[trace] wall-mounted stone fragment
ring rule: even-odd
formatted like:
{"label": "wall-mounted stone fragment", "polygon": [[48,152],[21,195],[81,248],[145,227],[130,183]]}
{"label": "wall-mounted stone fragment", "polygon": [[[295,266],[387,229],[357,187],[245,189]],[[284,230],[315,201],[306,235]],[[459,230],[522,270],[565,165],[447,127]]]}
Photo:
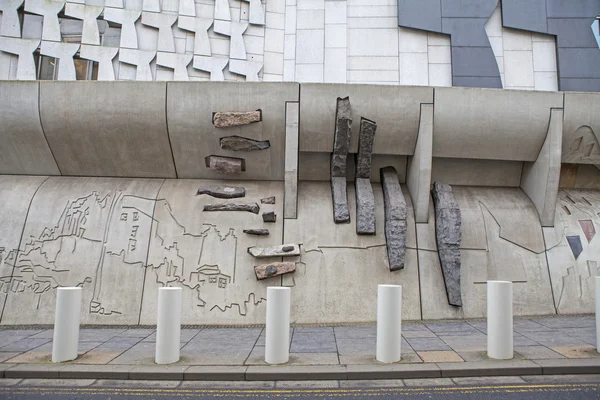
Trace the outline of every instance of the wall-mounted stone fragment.
{"label": "wall-mounted stone fragment", "polygon": [[267,229],[247,229],[242,231],[245,233],[251,235],[264,236],[268,236],[269,234],[269,230]]}
{"label": "wall-mounted stone fragment", "polygon": [[238,198],[245,197],[245,188],[241,187],[223,186],[208,186],[206,187],[202,187],[197,190],[197,195],[201,195],[205,194],[216,198],[227,199]]}
{"label": "wall-mounted stone fragment", "polygon": [[255,214],[259,214],[260,207],[255,203],[222,203],[218,204],[209,204],[205,205],[203,210],[207,212],[226,211],[237,211],[250,212]]}
{"label": "wall-mounted stone fragment", "polygon": [[260,122],[262,119],[262,110],[255,110],[257,111],[241,112],[215,112],[213,115],[213,122],[214,126],[218,128],[222,128],[246,125],[253,123]]}
{"label": "wall-mounted stone fragment", "polygon": [[[300,248],[298,244],[286,244],[284,245],[272,246],[263,248],[259,247],[249,247],[247,252],[256,258],[276,257],[289,256],[300,256]],[[290,251],[289,247],[293,247]],[[284,247],[286,251],[284,251]]]}
{"label": "wall-mounted stone fragment", "polygon": [[461,215],[459,206],[454,197],[450,185],[434,182],[432,192],[435,209],[436,240],[449,304],[455,306],[462,307],[461,286],[461,278],[460,274],[461,268],[460,241],[461,243]]}
{"label": "wall-mounted stone fragment", "polygon": [[376,231],[375,222],[375,201],[370,181],[371,171],[371,162],[374,138],[377,125],[374,122],[364,118],[361,119],[359,138],[359,150],[356,160],[356,172],[355,189],[357,218],[356,225],[356,230],[357,234],[370,235],[375,235]]}
{"label": "wall-mounted stone fragment", "polygon": [[262,198],[261,200],[261,204],[276,204],[276,200],[275,196],[269,196],[271,197]]}
{"label": "wall-mounted stone fragment", "polygon": [[361,178],[370,179],[371,173],[371,169],[372,155],[375,135],[377,126],[375,122],[364,118],[361,118],[359,137],[359,148],[356,160],[356,179]]}
{"label": "wall-mounted stone fragment", "polygon": [[351,133],[352,117],[350,102],[348,97],[337,99],[336,114],[336,119],[334,137],[333,152],[331,160],[331,177],[334,223],[346,223],[350,222],[350,217],[348,209],[346,187],[347,158],[349,149]]}
{"label": "wall-mounted stone fragment", "polygon": [[256,266],[254,267],[255,273],[257,280],[261,280],[278,276],[283,275],[289,273],[295,272],[296,268],[296,262],[276,262],[268,264]]}
{"label": "wall-mounted stone fragment", "polygon": [[263,222],[273,223],[276,222],[276,216],[275,212],[265,212],[262,214]]}
{"label": "wall-mounted stone fragment", "polygon": [[385,218],[385,233],[389,267],[391,271],[399,270],[404,268],[407,234],[407,213],[406,204],[399,182],[397,171],[392,166],[380,169],[381,181],[383,191]]}
{"label": "wall-mounted stone fragment", "polygon": [[205,158],[206,167],[219,173],[228,174],[237,174],[245,171],[245,160],[240,158],[217,156],[212,155]]}
{"label": "wall-mounted stone fragment", "polygon": [[228,136],[220,139],[220,146],[222,150],[239,151],[246,152],[264,150],[270,148],[270,143],[268,140],[264,141],[259,141],[251,139],[238,136]]}

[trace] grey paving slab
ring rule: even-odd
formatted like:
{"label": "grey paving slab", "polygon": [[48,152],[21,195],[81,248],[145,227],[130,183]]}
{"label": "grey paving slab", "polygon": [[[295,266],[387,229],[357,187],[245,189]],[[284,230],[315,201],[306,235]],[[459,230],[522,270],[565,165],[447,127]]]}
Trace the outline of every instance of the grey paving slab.
{"label": "grey paving slab", "polygon": [[51,341],[51,339],[47,338],[41,338],[35,339],[29,338],[25,338],[8,344],[4,346],[0,347],[0,351],[13,352],[25,352],[34,349]]}
{"label": "grey paving slab", "polygon": [[[339,357],[341,365],[368,365],[379,364],[375,357],[375,352],[369,354],[364,354],[362,353],[350,355],[340,355]],[[413,353],[405,353],[401,354],[401,360],[396,364],[408,364],[423,363],[423,360],[419,357],[417,353],[411,352]]]}
{"label": "grey paving slab", "polygon": [[346,326],[344,327],[335,327],[334,329],[335,335],[337,340],[344,339],[350,339],[370,337],[375,338],[377,333],[375,326]]}
{"label": "grey paving slab", "polygon": [[231,366],[227,367],[221,366],[192,366],[184,371],[184,380],[194,380],[219,381],[244,380],[247,367],[243,366]]}
{"label": "grey paving slab", "polygon": [[182,363],[189,365],[200,365],[204,366],[209,365],[242,366],[251,353],[251,348],[244,351],[221,353],[207,353],[200,351],[194,351],[190,349],[183,351],[186,347],[182,348]]}
{"label": "grey paving slab", "polygon": [[161,365],[140,365],[132,368],[129,372],[129,379],[148,380],[173,380],[182,381],[184,378],[184,373],[190,366],[170,365],[165,366]]}
{"label": "grey paving slab", "polygon": [[153,363],[155,354],[156,346],[156,342],[141,342],[120,354],[119,356],[110,361],[110,364],[142,364]]}
{"label": "grey paving slab", "polygon": [[13,379],[3,378],[5,379],[0,379],[0,387],[16,386],[14,385],[16,385],[22,381],[22,379]]}
{"label": "grey paving slab", "polygon": [[115,336],[105,341],[106,345],[111,345],[121,347],[121,348],[127,346],[131,347],[135,345],[143,340],[143,338],[139,337],[123,337]]}
{"label": "grey paving slab", "polygon": [[376,337],[348,338],[341,338],[336,336],[337,348],[339,355],[348,355],[362,353],[367,353],[371,354],[375,352],[376,346]]}
{"label": "grey paving slab", "polygon": [[294,334],[325,334],[325,335],[334,333],[334,328],[332,327],[295,327],[294,330]]}
{"label": "grey paving slab", "polygon": [[487,331],[487,322],[483,321],[470,321],[467,323],[476,329],[484,333],[488,332]]}
{"label": "grey paving slab", "polygon": [[449,378],[432,378],[430,379],[404,379],[404,384],[408,387],[432,387],[449,386],[453,386],[454,382]]}
{"label": "grey paving slab", "polygon": [[129,379],[129,371],[134,367],[127,365],[82,365],[70,364],[65,366],[59,370],[59,377],[63,379],[84,379],[88,378],[101,379]]}
{"label": "grey paving slab", "polygon": [[441,340],[445,343],[451,348],[455,351],[482,351],[487,349],[487,338],[484,334],[479,335],[447,336],[441,336]]}
{"label": "grey paving slab", "polygon": [[591,358],[589,359],[559,359],[537,360],[534,362],[543,368],[543,375],[566,374],[575,374],[579,373],[588,374],[600,374],[600,359]]}
{"label": "grey paving slab", "polygon": [[557,329],[564,328],[576,328],[595,327],[595,320],[593,316],[563,316],[559,317],[552,317],[540,318],[533,321],[549,328]]}
{"label": "grey paving slab", "polygon": [[[202,329],[182,329],[180,335],[180,342],[185,343],[186,343],[192,340],[201,330]],[[144,342],[156,342],[156,332],[153,333],[142,340]]]}
{"label": "grey paving slab", "polygon": [[527,346],[525,347],[515,346],[514,349],[515,352],[521,355],[525,358],[530,360],[549,359],[561,359],[566,357],[544,346],[537,346]]}
{"label": "grey paving slab", "polygon": [[[513,323],[513,328],[515,332],[519,333],[529,331],[545,331],[550,330],[546,326],[533,320],[529,320],[527,319],[523,320],[515,319]],[[487,324],[486,326],[485,332],[487,332]]]}
{"label": "grey paving slab", "polygon": [[2,340],[10,336],[22,336],[23,338],[32,336],[43,332],[47,330],[45,329],[5,329],[1,331],[0,332],[0,340]]}
{"label": "grey paving slab", "polygon": [[52,339],[53,337],[54,330],[52,329],[48,329],[34,335],[29,336],[29,338],[39,339],[42,338],[42,339],[47,338]]}
{"label": "grey paving slab", "polygon": [[513,345],[516,346],[535,346],[539,345],[536,341],[520,334],[515,333],[513,336]]}
{"label": "grey paving slab", "polygon": [[345,366],[337,365],[329,366],[249,366],[246,372],[246,380],[344,380],[347,378]]}
{"label": "grey paving slab", "polygon": [[416,351],[429,351],[448,350],[452,349],[445,342],[438,338],[413,338],[411,339],[407,339],[408,344]]}
{"label": "grey paving slab", "polygon": [[426,338],[437,337],[437,335],[429,330],[419,330],[407,331],[403,330],[402,333],[402,337],[407,338]]}
{"label": "grey paving slab", "polygon": [[18,354],[23,354],[20,352],[0,352],[0,363],[11,359],[14,357],[20,355]]}
{"label": "grey paving slab", "polygon": [[337,352],[336,340],[332,331],[327,333],[311,334],[299,334],[295,331],[292,339],[290,351],[297,353],[316,353]]}
{"label": "grey paving slab", "polygon": [[107,341],[111,339],[121,333],[125,331],[125,329],[97,329],[90,328],[86,329],[81,329],[80,332],[79,341],[82,342],[89,341],[93,342],[100,341]]}
{"label": "grey paving slab", "polygon": [[494,377],[488,376],[490,377],[462,377],[452,378],[453,382],[458,385],[497,385],[518,384],[522,384],[526,382],[522,377],[516,376],[508,376]]}
{"label": "grey paving slab", "polygon": [[426,331],[430,329],[428,328],[427,328],[426,324],[422,322],[414,322],[404,323],[403,321],[402,328],[402,332],[415,331]]}
{"label": "grey paving slab", "polygon": [[458,377],[481,376],[506,376],[540,374],[542,371],[540,365],[528,360],[491,360],[487,361],[476,361],[464,363],[437,363],[442,372],[442,377]]}
{"label": "grey paving slab", "polygon": [[[484,361],[491,360],[487,354],[487,350],[483,351],[475,351],[457,352],[466,362],[473,361]],[[520,354],[515,352],[513,359],[516,360],[524,360],[525,358]]]}
{"label": "grey paving slab", "polygon": [[476,335],[481,333],[480,331],[468,323],[466,322],[439,322],[437,323],[426,323],[427,328],[438,335],[456,335],[457,333],[464,334],[472,334]]}
{"label": "grey paving slab", "polygon": [[340,387],[345,389],[358,388],[385,388],[404,387],[405,385],[402,379],[379,379],[361,380],[353,380],[339,381]]}
{"label": "grey paving slab", "polygon": [[394,379],[417,378],[436,378],[441,377],[441,369],[435,364],[395,364],[363,365],[347,365],[347,379]]}
{"label": "grey paving slab", "polygon": [[116,336],[120,338],[145,338],[147,337],[156,331],[155,329],[128,329],[116,335]]}
{"label": "grey paving slab", "polygon": [[559,331],[554,330],[552,331],[543,331],[545,332],[534,331],[522,332],[522,335],[526,337],[535,341],[540,344],[548,347],[559,346],[583,346],[587,345],[587,343],[575,337],[562,335]]}
{"label": "grey paving slab", "polygon": [[320,389],[339,388],[339,380],[324,380],[322,381],[277,381],[275,385],[276,388],[285,389]]}
{"label": "grey paving slab", "polygon": [[91,386],[95,381],[95,379],[25,379],[20,382],[18,386],[45,387],[58,387],[62,386],[71,387],[84,387]]}

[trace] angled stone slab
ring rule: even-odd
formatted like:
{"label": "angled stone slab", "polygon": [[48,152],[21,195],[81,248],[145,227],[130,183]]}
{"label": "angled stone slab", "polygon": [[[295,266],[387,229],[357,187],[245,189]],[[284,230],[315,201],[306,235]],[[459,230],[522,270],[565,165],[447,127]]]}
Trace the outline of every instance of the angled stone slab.
{"label": "angled stone slab", "polygon": [[105,3],[105,7],[118,8],[124,8],[123,0],[106,0]]}
{"label": "angled stone slab", "polygon": [[541,367],[544,375],[556,375],[579,374],[600,374],[600,359],[596,358],[590,358],[588,359],[557,359],[537,360],[534,362]]}
{"label": "angled stone slab", "polygon": [[373,235],[376,233],[375,220],[375,201],[370,179],[358,178],[355,182],[356,204],[356,233],[364,235]]}
{"label": "angled stone slab", "polygon": [[203,211],[210,212],[228,211],[243,212],[250,212],[255,214],[259,213],[260,208],[257,203],[222,203],[218,204],[206,204],[203,209]]}
{"label": "angled stone slab", "polygon": [[78,4],[67,2],[65,8],[65,15],[84,21],[83,24],[81,40],[81,44],[100,45],[100,38],[97,19],[103,11],[104,7],[101,7],[89,5]]}
{"label": "angled stone slab", "polygon": [[227,186],[216,186],[213,185],[209,186],[198,188],[197,195],[201,195],[205,194],[217,198],[228,199],[245,197],[246,193],[245,188],[241,187]]}
{"label": "angled stone slab", "polygon": [[0,3],[0,12],[2,12],[2,23],[0,26],[0,36],[21,37],[21,26],[18,13],[18,9],[20,8],[24,1],[25,0],[5,0]]}
{"label": "angled stone slab", "polygon": [[184,373],[184,380],[213,381],[241,381],[245,380],[245,374],[247,367],[245,366],[190,366]]}
{"label": "angled stone slab", "polygon": [[245,2],[249,2],[249,20],[250,24],[257,25],[265,25],[265,10],[261,0],[241,0]]}
{"label": "angled stone slab", "polygon": [[51,42],[42,40],[40,48],[40,54],[51,57],[57,58],[61,61],[58,64],[58,69],[57,80],[76,80],[76,72],[73,58],[79,49],[81,45],[73,43]]}
{"label": "angled stone slab", "polygon": [[[213,123],[216,128],[224,128],[247,125],[253,123],[260,122],[262,118],[261,117],[261,113],[260,109],[255,111],[239,112],[215,112],[213,116]],[[220,143],[222,149],[223,147],[223,143],[221,138]],[[232,138],[239,138],[237,135]]]}
{"label": "angled stone slab", "polygon": [[145,12],[161,13],[160,4],[159,0],[143,0],[142,5],[142,11]]}
{"label": "angled stone slab", "polygon": [[276,197],[274,196],[269,196],[271,197],[262,198],[261,200],[261,204],[276,204]]}
{"label": "angled stone slab", "polygon": [[417,141],[413,156],[408,158],[406,183],[413,203],[416,223],[428,223],[431,178],[432,164],[433,128],[434,107],[433,104],[421,104],[421,111]]}
{"label": "angled stone slab", "polygon": [[352,120],[352,113],[349,98],[347,97],[342,99],[338,97],[337,102],[335,121],[336,121],[335,128],[331,170],[332,177],[346,177],[346,168],[347,162],[346,158],[348,154],[350,144]]}
{"label": "angled stone slab", "polygon": [[542,367],[532,361],[526,360],[486,360],[484,361],[477,361],[454,363],[437,363],[437,366],[440,368],[442,377],[456,377],[479,376],[509,376],[532,375],[542,375]]}
{"label": "angled stone slab", "polygon": [[248,366],[246,373],[246,380],[253,381],[289,380],[346,380],[346,366],[339,365],[323,366],[316,365],[306,366],[289,366]]}
{"label": "angled stone slab", "polygon": [[285,173],[284,177],[285,183],[284,208],[284,218],[297,219],[298,189],[299,135],[299,109],[300,107],[298,102],[286,102],[286,110],[285,117],[286,121],[285,128]]}
{"label": "angled stone slab", "polygon": [[251,139],[238,136],[228,136],[220,139],[220,146],[222,150],[238,151],[247,152],[251,151],[264,150],[268,149],[270,146],[270,141],[259,141]]}
{"label": "angled stone slab", "polygon": [[396,170],[392,167],[387,167],[380,170],[384,201],[385,219],[385,232],[388,260],[389,267],[391,271],[399,270],[404,268],[405,261],[407,234],[407,208],[405,199],[400,186]]}
{"label": "angled stone slab", "polygon": [[82,44],[80,50],[80,58],[86,59],[94,61],[98,63],[98,74],[97,81],[115,81],[115,75],[113,61],[120,49],[113,47],[109,47],[89,45]]}
{"label": "angled stone slab", "polygon": [[119,53],[119,61],[123,63],[130,64],[136,66],[136,81],[152,81],[153,79],[152,72],[150,64],[156,56],[156,52],[152,51],[134,50],[135,49],[122,48]]}
{"label": "angled stone slab", "polygon": [[157,51],[170,52],[175,52],[175,45],[172,27],[177,20],[178,16],[174,14],[168,14],[153,12],[149,12],[143,11],[141,19],[142,24],[148,26],[158,29],[158,38]]}
{"label": "angled stone slab", "polygon": [[243,23],[230,21],[214,20],[213,32],[230,37],[230,53],[229,55],[231,59],[245,60],[247,58],[243,36],[248,27],[248,23]]}
{"label": "angled stone slab", "polygon": [[440,262],[442,269],[449,304],[458,307],[462,307],[461,282],[461,256],[460,252],[461,234],[461,214],[459,206],[455,199],[450,185],[434,182],[432,192],[435,211],[436,240]]}
{"label": "angled stone slab", "polygon": [[194,0],[180,0],[179,2],[179,6],[178,10],[179,16],[186,16],[195,17],[196,15],[196,11],[195,4]]}
{"label": "angled stone slab", "polygon": [[121,25],[120,48],[138,49],[138,40],[135,25],[136,21],[141,17],[141,11],[137,10],[132,10],[117,8],[106,7],[104,10],[103,19],[107,21],[116,23]]}
{"label": "angled stone slab", "polygon": [[371,164],[374,140],[375,133],[377,127],[376,123],[365,118],[361,118],[359,137],[359,149],[356,160],[356,179],[361,178],[370,179],[371,175]]}
{"label": "angled stone slab", "polygon": [[42,40],[50,41],[61,42],[60,24],[59,22],[58,15],[64,7],[66,2],[65,1],[43,0],[26,0],[24,8],[26,12],[43,16]]}
{"label": "angled stone slab", "polygon": [[270,223],[275,223],[277,215],[276,216],[275,212],[271,211],[272,212],[264,212],[262,215],[263,222]]}
{"label": "angled stone slab", "polygon": [[269,230],[267,229],[246,229],[242,231],[248,235],[263,236],[268,236],[269,234]]}
{"label": "angled stone slab", "polygon": [[184,372],[190,367],[187,365],[139,365],[133,367],[129,372],[129,379],[136,380],[175,380],[180,381],[184,379]]}
{"label": "angled stone slab", "polygon": [[216,0],[215,2],[214,15],[214,19],[216,20],[231,21],[231,14],[228,0]]}
{"label": "angled stone slab", "polygon": [[16,55],[18,56],[16,76],[16,80],[37,80],[35,62],[33,54],[36,51],[40,44],[40,40],[34,39],[23,39],[0,36],[0,51]]}
{"label": "angled stone slab", "polygon": [[238,158],[218,156],[208,156],[205,161],[206,161],[206,167],[218,173],[225,174],[238,174],[245,171],[245,166],[244,159]]}
{"label": "angled stone slab", "polygon": [[348,207],[347,190],[346,191],[347,185],[345,177],[332,177],[331,180],[332,197],[333,205],[333,215],[335,224],[344,223],[350,223],[350,215]]}
{"label": "angled stone slab", "polygon": [[174,70],[173,81],[189,81],[189,77],[187,67],[191,62],[193,58],[193,54],[181,54],[177,53],[163,52],[159,51],[157,54],[157,65],[163,66]]}
{"label": "angled stone slab", "polygon": [[224,77],[223,70],[229,61],[228,58],[200,56],[195,55],[193,61],[193,66],[194,68],[210,73],[210,81],[224,81]]}
{"label": "angled stone slab", "polygon": [[231,59],[229,62],[229,71],[236,74],[245,76],[247,82],[257,82],[260,80],[258,75],[263,68],[263,63],[259,62],[251,61],[236,59]]}
{"label": "angled stone slab", "polygon": [[347,365],[347,380],[354,380],[381,379],[395,379],[418,378],[437,378],[441,377],[441,373],[440,369],[436,364],[432,363],[416,364],[413,363],[409,364],[370,365]]}
{"label": "angled stone slab", "polygon": [[257,280],[262,280],[294,272],[296,271],[296,262],[276,262],[273,263],[256,266],[254,268]]}
{"label": "angled stone slab", "polygon": [[300,248],[298,244],[285,244],[281,245],[266,247],[248,247],[248,253],[257,258],[277,257],[300,256]]}
{"label": "angled stone slab", "polygon": [[213,24],[214,19],[186,16],[181,15],[178,19],[178,28],[195,33],[194,46],[194,55],[211,56],[211,48],[208,33],[208,31]]}
{"label": "angled stone slab", "polygon": [[100,379],[121,380],[125,380],[129,379],[129,372],[135,367],[132,365],[86,365],[79,364],[75,365],[71,364],[72,365],[66,365],[61,369],[59,371],[59,379]]}

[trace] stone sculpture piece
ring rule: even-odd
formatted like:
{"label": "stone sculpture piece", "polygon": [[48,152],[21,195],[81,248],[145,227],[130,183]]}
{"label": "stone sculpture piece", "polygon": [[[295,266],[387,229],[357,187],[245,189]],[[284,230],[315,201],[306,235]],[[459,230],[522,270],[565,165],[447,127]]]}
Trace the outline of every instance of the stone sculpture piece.
{"label": "stone sculpture piece", "polygon": [[357,234],[372,235],[376,234],[375,217],[375,201],[370,180],[371,172],[371,162],[375,132],[377,127],[376,123],[365,118],[361,118],[359,138],[359,151],[356,158],[356,171],[355,190],[357,214],[356,229]]}
{"label": "stone sculpture piece", "polygon": [[217,204],[208,204],[204,206],[203,211],[209,212],[224,211],[235,211],[250,212],[255,214],[259,213],[260,208],[257,203],[221,203]]}
{"label": "stone sculpture piece", "polygon": [[436,239],[439,257],[444,279],[449,304],[458,307],[462,307],[461,286],[461,256],[460,252],[461,234],[461,215],[459,206],[453,195],[451,186],[434,181],[432,192],[435,210]]}
{"label": "stone sculpture piece", "polygon": [[245,164],[243,159],[237,158],[218,156],[208,156],[206,159],[206,166],[210,169],[216,172],[224,174],[236,174],[245,171]]}
{"label": "stone sculpture piece", "polygon": [[238,136],[228,136],[220,139],[220,146],[222,150],[239,151],[246,152],[264,150],[270,148],[270,143],[268,140],[264,141],[259,141],[251,139]]}
{"label": "stone sculpture piece", "polygon": [[278,257],[299,256],[300,254],[300,248],[298,244],[283,244],[285,245],[280,245],[261,248],[262,247],[249,247],[247,252],[251,255],[256,258]]}
{"label": "stone sculpture piece", "polygon": [[245,188],[241,187],[223,186],[225,187],[215,186],[207,186],[198,188],[197,195],[201,195],[205,194],[216,198],[227,199],[238,198],[245,197]]}
{"label": "stone sculpture piece", "polygon": [[331,179],[334,223],[350,223],[350,216],[348,208],[346,185],[346,179],[347,159],[350,142],[352,119],[352,113],[349,98],[337,98],[336,119],[334,137],[333,152],[331,162]]}
{"label": "stone sculpture piece", "polygon": [[296,268],[296,264],[293,262],[276,262],[272,263],[263,265],[255,266],[254,269],[257,280],[262,280],[290,273],[295,272]]}
{"label": "stone sculpture piece", "polygon": [[268,229],[244,229],[243,232],[250,235],[263,236],[268,236],[269,234],[269,233]]}
{"label": "stone sculpture piece", "polygon": [[276,216],[275,212],[271,211],[272,212],[266,212],[262,214],[263,222],[269,223],[273,223],[276,222]]}
{"label": "stone sculpture piece", "polygon": [[253,123],[260,122],[262,118],[260,109],[255,111],[243,112],[215,112],[213,118],[213,123],[216,128],[222,128],[239,126],[246,125]]}
{"label": "stone sculpture piece", "polygon": [[383,193],[385,217],[385,233],[389,267],[391,271],[404,269],[407,237],[407,209],[406,204],[399,181],[397,173],[394,167],[384,167],[380,171]]}

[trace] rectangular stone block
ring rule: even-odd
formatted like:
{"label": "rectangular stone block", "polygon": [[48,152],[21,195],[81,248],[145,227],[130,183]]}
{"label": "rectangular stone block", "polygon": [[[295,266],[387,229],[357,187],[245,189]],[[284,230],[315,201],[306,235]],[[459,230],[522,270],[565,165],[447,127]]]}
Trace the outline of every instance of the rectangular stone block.
{"label": "rectangular stone block", "polygon": [[369,179],[371,175],[371,163],[375,133],[377,127],[376,123],[365,118],[361,118],[359,137],[359,150],[357,155],[356,168],[356,178],[358,179],[362,178]]}
{"label": "rectangular stone block", "polygon": [[238,158],[218,156],[208,156],[205,160],[207,168],[222,174],[237,174],[245,171],[245,164],[244,159]]}
{"label": "rectangular stone block", "polygon": [[350,223],[350,216],[348,208],[347,194],[346,185],[346,177],[338,177],[332,176],[331,179],[333,208],[334,223]]}
{"label": "rectangular stone block", "polygon": [[222,128],[246,125],[253,123],[260,122],[262,118],[262,114],[260,110],[244,112],[215,112],[213,116],[213,122],[214,126],[218,128]]}
{"label": "rectangular stone block", "polygon": [[385,215],[385,232],[389,267],[391,271],[399,270],[404,268],[405,257],[407,236],[407,213],[406,202],[399,183],[396,170],[392,167],[381,168],[381,180],[383,191]]}
{"label": "rectangular stone block", "polygon": [[291,273],[296,271],[296,266],[295,262],[278,262],[256,266],[254,268],[257,280],[262,280],[286,274]]}
{"label": "rectangular stone block", "polygon": [[376,233],[375,220],[375,201],[371,183],[369,178],[360,178],[355,180],[356,206],[356,233],[364,235],[373,235]]}

